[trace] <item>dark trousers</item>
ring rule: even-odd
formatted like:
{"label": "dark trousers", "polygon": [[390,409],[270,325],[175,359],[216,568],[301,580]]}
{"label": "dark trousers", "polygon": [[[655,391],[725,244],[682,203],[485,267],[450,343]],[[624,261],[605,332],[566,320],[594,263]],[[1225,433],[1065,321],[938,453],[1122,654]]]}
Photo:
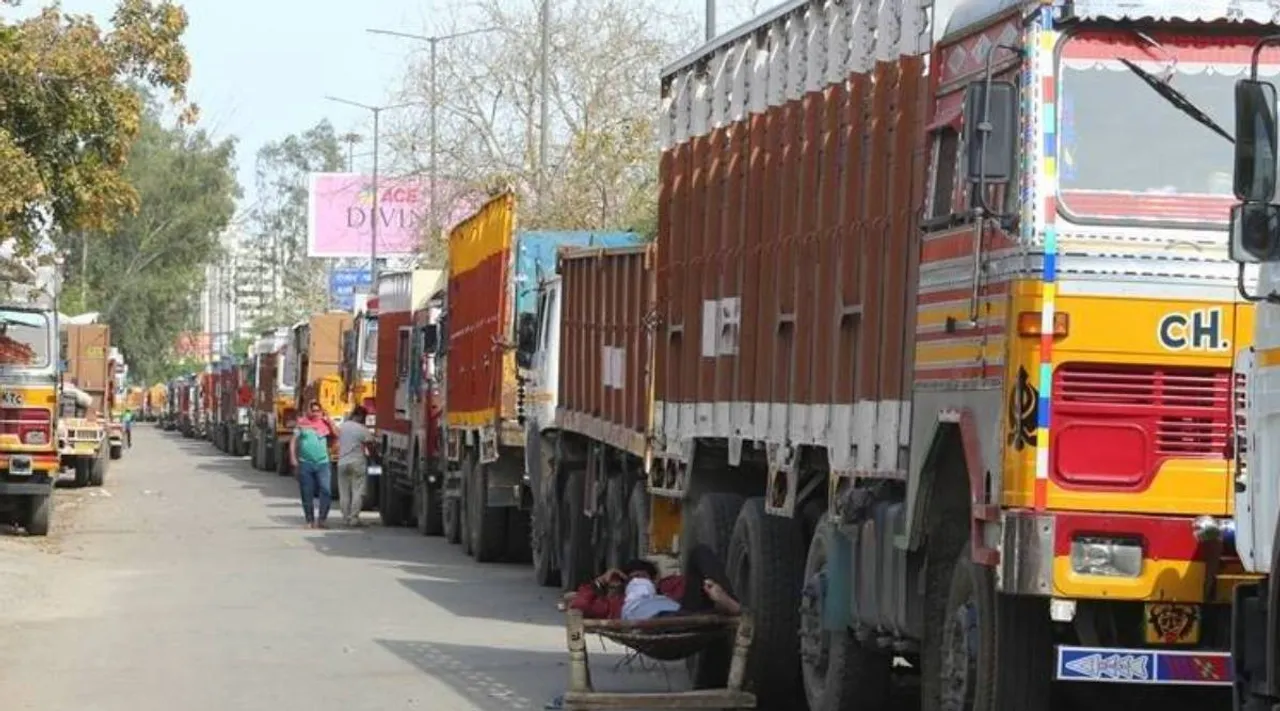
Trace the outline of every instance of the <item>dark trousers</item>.
{"label": "dark trousers", "polygon": [[703,587],[706,581],[716,582],[727,594],[736,598],[726,572],[724,564],[710,547],[704,544],[698,544],[689,550],[684,565],[683,575],[685,587],[679,614],[702,614],[716,611],[715,604],[707,595]]}
{"label": "dark trousers", "polygon": [[305,518],[308,523],[315,521],[314,500],[318,494],[319,502],[319,522],[325,522],[329,514],[332,494],[331,489],[331,468],[329,462],[319,463],[299,461],[298,467],[301,501]]}

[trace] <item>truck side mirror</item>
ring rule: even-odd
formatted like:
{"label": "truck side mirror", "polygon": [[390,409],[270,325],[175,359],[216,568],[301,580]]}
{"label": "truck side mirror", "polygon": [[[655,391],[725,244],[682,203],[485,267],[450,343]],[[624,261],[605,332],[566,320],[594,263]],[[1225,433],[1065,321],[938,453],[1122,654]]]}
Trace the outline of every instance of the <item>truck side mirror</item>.
{"label": "truck side mirror", "polygon": [[424,327],[423,334],[423,354],[432,354],[436,352],[439,346],[440,336],[439,324],[429,324]]}
{"label": "truck side mirror", "polygon": [[530,367],[532,360],[532,355],[536,347],[536,315],[529,313],[521,313],[518,318],[517,329],[517,361],[521,367]]}
{"label": "truck side mirror", "polygon": [[979,80],[969,84],[966,89],[964,112],[964,138],[967,154],[967,176],[970,183],[1006,183],[1013,179],[1017,131],[1016,114],[1018,99],[1017,88],[1012,82]]}
{"label": "truck side mirror", "polygon": [[1230,216],[1230,257],[1235,261],[1242,263],[1255,263],[1280,259],[1280,206],[1267,203],[1247,202],[1232,206]]}
{"label": "truck side mirror", "polygon": [[1236,197],[1243,201],[1258,203],[1275,203],[1277,175],[1277,97],[1274,85],[1262,81],[1243,79],[1237,82],[1235,89],[1236,117],[1236,129],[1233,188]]}

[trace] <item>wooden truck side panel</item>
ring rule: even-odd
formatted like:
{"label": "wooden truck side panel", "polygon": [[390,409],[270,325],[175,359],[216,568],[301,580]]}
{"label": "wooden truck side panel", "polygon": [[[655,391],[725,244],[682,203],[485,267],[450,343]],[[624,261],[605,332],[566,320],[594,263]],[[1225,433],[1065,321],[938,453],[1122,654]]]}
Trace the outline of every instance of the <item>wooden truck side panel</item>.
{"label": "wooden truck side panel", "polygon": [[556,421],[558,428],[592,438],[640,457],[645,457],[651,410],[650,385],[653,334],[650,327],[654,293],[652,245],[601,249],[562,250],[560,257],[561,295],[558,391]]}
{"label": "wooden truck side panel", "polygon": [[[918,211],[925,182],[923,124],[929,99],[922,49],[905,48],[922,41],[923,18],[904,12],[900,55],[887,58],[821,52],[799,67],[781,50],[746,40],[727,46],[702,73],[692,63],[665,73],[656,286],[660,324],[655,357],[655,427],[667,454],[678,457],[689,438],[712,437],[825,448],[833,471],[901,477],[909,418],[919,235]],[[787,18],[774,18],[770,31],[784,35],[788,46],[824,47],[812,35],[813,13],[840,12],[838,7],[796,3]],[[729,90],[745,80],[752,90]]]}
{"label": "wooden truck side panel", "polygon": [[93,407],[102,413],[104,405],[104,397],[110,387],[109,356],[110,348],[110,327],[105,324],[72,324],[64,327],[67,344],[67,376],[76,383],[77,387],[89,394],[94,400]]}

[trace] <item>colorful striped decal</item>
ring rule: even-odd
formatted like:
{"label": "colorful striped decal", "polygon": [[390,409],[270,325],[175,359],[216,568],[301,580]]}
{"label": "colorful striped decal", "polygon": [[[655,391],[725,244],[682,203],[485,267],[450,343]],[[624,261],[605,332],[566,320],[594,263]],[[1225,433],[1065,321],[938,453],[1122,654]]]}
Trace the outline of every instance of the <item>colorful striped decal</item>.
{"label": "colorful striped decal", "polygon": [[1056,305],[1056,276],[1058,255],[1056,217],[1057,172],[1056,99],[1056,78],[1054,72],[1054,49],[1058,35],[1054,30],[1053,6],[1045,5],[1039,9],[1040,30],[1037,60],[1041,63],[1041,119],[1043,140],[1042,185],[1045,192],[1044,211],[1044,258],[1042,280],[1042,314],[1039,374],[1039,397],[1037,410],[1036,461],[1036,475],[1034,489],[1034,506],[1036,511],[1043,511],[1046,505],[1050,447],[1053,336]]}

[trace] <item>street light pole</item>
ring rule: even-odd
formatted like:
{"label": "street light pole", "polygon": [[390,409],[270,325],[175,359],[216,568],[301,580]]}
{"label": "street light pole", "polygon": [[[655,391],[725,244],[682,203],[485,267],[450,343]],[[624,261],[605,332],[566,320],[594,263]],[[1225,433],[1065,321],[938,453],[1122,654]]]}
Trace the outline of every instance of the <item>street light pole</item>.
{"label": "street light pole", "polygon": [[373,116],[373,166],[371,179],[372,183],[371,238],[370,253],[371,257],[370,270],[372,283],[376,285],[378,268],[377,263],[377,249],[379,210],[379,155],[380,127],[380,114],[384,111],[407,107],[415,104],[409,103],[385,106],[372,106],[333,96],[325,96],[326,99],[364,109],[371,112]]}
{"label": "street light pole", "polygon": [[547,159],[549,136],[549,51],[551,0],[541,0],[541,34],[539,62],[540,66],[540,124],[537,187],[539,208],[544,204],[545,196]]}
{"label": "street light pole", "polygon": [[715,38],[716,30],[715,31],[716,19],[716,0],[706,0],[705,7],[705,39],[709,42]]}
{"label": "street light pole", "polygon": [[424,35],[377,29],[366,29],[370,33],[412,39],[429,43],[429,119],[430,145],[429,168],[430,219],[429,230],[433,241],[439,238],[438,196],[437,185],[439,176],[438,167],[438,129],[437,116],[439,103],[438,98],[437,70],[438,46],[441,42],[466,36],[497,31],[498,27],[488,27],[443,35]]}

